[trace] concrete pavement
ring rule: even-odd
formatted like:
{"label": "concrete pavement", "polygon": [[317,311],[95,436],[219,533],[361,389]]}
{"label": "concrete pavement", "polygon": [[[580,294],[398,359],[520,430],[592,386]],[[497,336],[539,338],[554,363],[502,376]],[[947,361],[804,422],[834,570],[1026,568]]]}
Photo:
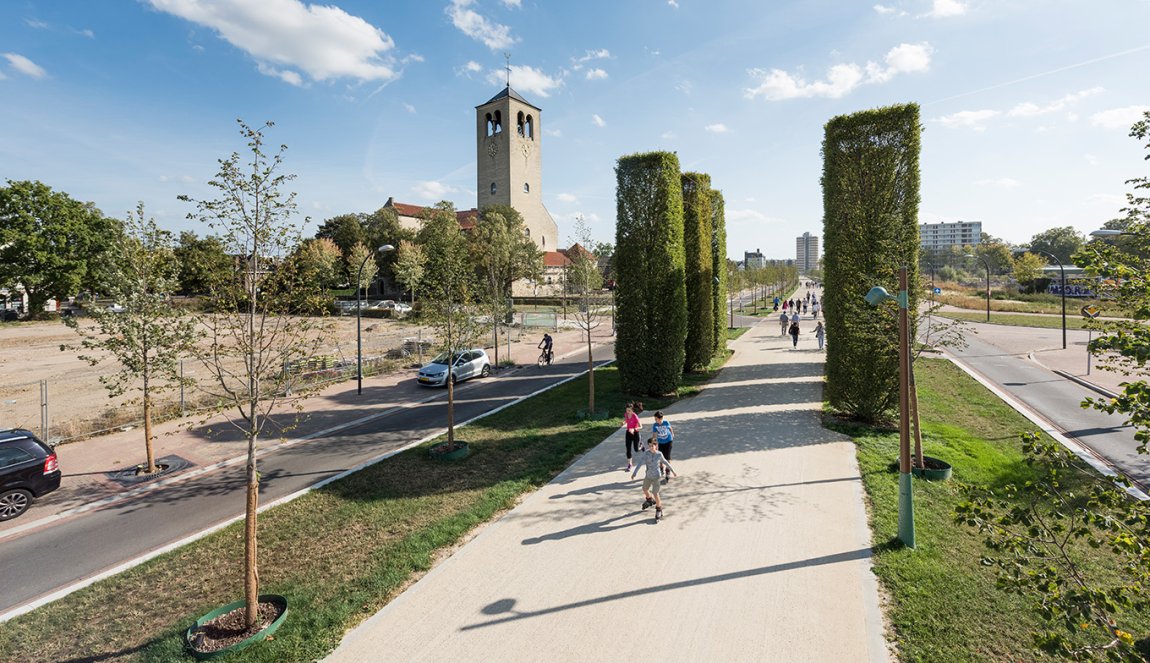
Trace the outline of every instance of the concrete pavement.
{"label": "concrete pavement", "polygon": [[[696,397],[679,402],[665,413],[675,430],[673,465],[680,475],[663,488],[666,518],[656,525],[652,510],[642,511],[640,482],[624,472],[623,432],[617,432],[446,559],[385,608],[352,631],[328,660],[334,662],[480,660],[513,661],[887,661],[889,657],[876,580],[871,570],[871,540],[853,442],[821,427],[823,356],[810,335],[804,335],[796,352],[771,324],[761,324],[732,344],[736,353],[719,377]],[[640,417],[649,433],[653,411]]]}

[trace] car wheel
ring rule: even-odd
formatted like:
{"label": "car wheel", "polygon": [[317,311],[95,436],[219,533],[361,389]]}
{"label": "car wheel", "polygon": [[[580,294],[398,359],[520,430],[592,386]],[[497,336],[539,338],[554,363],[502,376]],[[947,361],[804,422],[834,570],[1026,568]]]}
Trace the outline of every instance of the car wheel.
{"label": "car wheel", "polygon": [[480,376],[484,378],[489,377],[491,372],[490,365],[484,365],[481,371]]}
{"label": "car wheel", "polygon": [[32,495],[27,491],[20,489],[13,489],[0,493],[0,521],[6,521],[17,517],[23,514],[28,508],[32,501]]}

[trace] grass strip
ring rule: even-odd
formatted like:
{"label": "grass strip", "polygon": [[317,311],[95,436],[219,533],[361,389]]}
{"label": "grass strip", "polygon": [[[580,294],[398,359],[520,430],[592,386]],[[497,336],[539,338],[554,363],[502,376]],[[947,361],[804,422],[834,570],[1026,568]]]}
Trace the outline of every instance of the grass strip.
{"label": "grass strip", "polygon": [[[998,312],[992,312],[989,324],[1042,328],[1062,329],[1062,319],[1060,315],[1015,314]],[[947,311],[933,313],[936,317],[973,322],[987,323],[986,312]],[[1081,315],[1076,311],[1068,311],[1066,321],[1068,329],[1086,329],[1085,322]]]}
{"label": "grass strip", "polygon": [[[596,371],[596,404],[607,407],[612,418],[601,421],[581,421],[575,413],[586,406],[588,388],[586,375],[458,430],[456,437],[471,444],[472,456],[456,464],[430,460],[426,453],[433,440],[260,515],[260,592],[287,595],[292,613],[274,638],[239,654],[220,657],[218,661],[315,661],[335,648],[345,632],[384,606],[476,527],[509,509],[525,494],[537,489],[620,427],[623,404],[631,399],[622,392],[616,367]],[[242,597],[242,522],[17,618],[0,627],[0,661],[23,661],[31,651],[39,661],[158,661],[191,660],[183,651],[182,633],[200,615]],[[709,371],[687,375],[678,393],[667,397],[643,399],[651,411],[698,392],[731,353],[716,357]]]}
{"label": "grass strip", "polygon": [[[981,564],[982,555],[988,554],[980,534],[953,521],[955,507],[973,491],[996,488],[1038,477],[1025,460],[1017,434],[1035,427],[951,363],[943,360],[922,359],[916,362],[924,452],[954,465],[954,481],[944,482],[913,481],[917,549],[912,551],[896,543],[898,508],[898,432],[833,421],[827,425],[855,438],[859,461],[869,501],[875,547],[874,569],[888,596],[887,617],[893,629],[903,661],[944,661],[1033,660],[1038,656],[1030,649],[1031,634],[1043,626],[1035,605],[1025,597],[997,591],[994,570]],[[1110,551],[1082,546],[1079,552],[1095,573],[1118,573]],[[1150,614],[1133,617],[1142,637],[1150,631]],[[1085,474],[1073,473],[1065,477],[1068,486],[1085,483]]]}

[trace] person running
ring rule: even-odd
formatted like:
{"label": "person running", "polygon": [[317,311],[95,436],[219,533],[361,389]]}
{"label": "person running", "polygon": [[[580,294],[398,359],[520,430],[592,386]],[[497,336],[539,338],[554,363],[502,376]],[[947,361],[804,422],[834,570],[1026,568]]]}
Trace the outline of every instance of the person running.
{"label": "person running", "polygon": [[800,331],[799,323],[797,317],[793,317],[792,322],[789,328],[789,332],[792,337],[793,343],[793,347],[797,350],[797,342],[799,337]]}
{"label": "person running", "polygon": [[815,335],[818,342],[819,351],[824,349],[825,333],[825,329],[822,321],[818,321],[816,328],[812,331]]}
{"label": "person running", "polygon": [[663,508],[660,496],[660,472],[664,469],[672,475],[677,476],[677,474],[659,451],[657,442],[655,438],[648,440],[647,451],[641,453],[637,458],[638,462],[631,474],[633,480],[641,467],[645,467],[646,471],[642,486],[643,493],[645,498],[642,506],[644,510],[653,505],[656,507],[656,523],[663,518]]}
{"label": "person running", "polygon": [[627,466],[625,471],[629,471],[633,468],[632,461],[632,450],[637,453],[641,451],[639,432],[642,427],[641,423],[638,417],[638,412],[642,412],[642,407],[641,403],[628,403],[625,409],[624,420],[624,426],[626,427],[625,442],[625,449],[627,461]]}
{"label": "person running", "polygon": [[[669,462],[671,458],[674,431],[670,423],[664,420],[662,411],[657,411],[654,416],[655,422],[652,427],[652,431],[656,440],[660,454]],[[669,482],[669,476],[664,472],[663,479],[664,484]]]}
{"label": "person running", "polygon": [[789,318],[785,310],[784,310],[779,319],[780,320],[781,336],[785,337],[787,333],[789,321]]}
{"label": "person running", "polygon": [[536,348],[543,349],[540,362],[549,365],[552,363],[553,355],[553,339],[549,334],[545,332],[543,338]]}

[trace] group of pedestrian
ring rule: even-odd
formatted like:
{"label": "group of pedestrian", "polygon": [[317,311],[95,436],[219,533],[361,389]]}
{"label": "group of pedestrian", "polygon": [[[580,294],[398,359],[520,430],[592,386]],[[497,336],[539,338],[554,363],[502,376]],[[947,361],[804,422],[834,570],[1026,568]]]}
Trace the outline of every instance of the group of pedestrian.
{"label": "group of pedestrian", "polygon": [[[802,313],[806,313],[808,309],[812,311],[813,317],[817,320],[821,307],[820,301],[814,293],[808,291],[803,299],[797,299],[785,300],[781,303],[783,310],[779,317],[780,325],[780,335],[785,337],[789,334],[792,338],[793,348],[797,349],[798,339],[801,332],[800,323]],[[824,350],[826,333],[822,321],[818,321],[812,332],[817,338],[819,350]]]}
{"label": "group of pedestrian", "polygon": [[656,507],[656,523],[663,518],[663,505],[660,495],[660,485],[669,483],[671,476],[678,476],[670,464],[674,435],[674,429],[660,410],[655,413],[651,436],[647,441],[646,450],[640,450],[639,442],[642,425],[638,415],[644,410],[641,402],[633,402],[626,405],[623,424],[626,428],[625,449],[627,460],[626,470],[633,480],[641,467],[646,469],[642,487],[644,498],[641,509],[645,510],[652,506]]}

